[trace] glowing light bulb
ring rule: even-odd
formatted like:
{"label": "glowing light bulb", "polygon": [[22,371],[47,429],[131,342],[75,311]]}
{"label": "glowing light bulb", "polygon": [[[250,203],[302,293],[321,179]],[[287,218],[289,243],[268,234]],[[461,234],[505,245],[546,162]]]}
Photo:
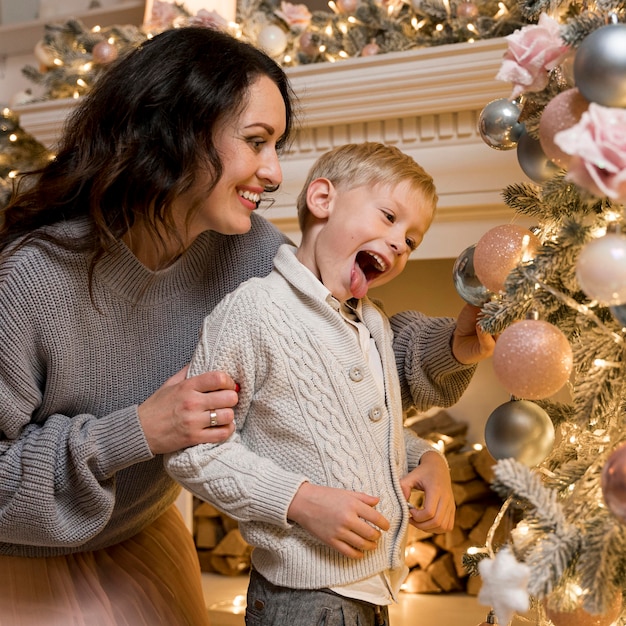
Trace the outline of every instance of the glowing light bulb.
{"label": "glowing light bulb", "polygon": [[502,2],[498,2],[498,5],[499,9],[494,16],[496,19],[501,17],[508,13],[508,9],[504,3]]}

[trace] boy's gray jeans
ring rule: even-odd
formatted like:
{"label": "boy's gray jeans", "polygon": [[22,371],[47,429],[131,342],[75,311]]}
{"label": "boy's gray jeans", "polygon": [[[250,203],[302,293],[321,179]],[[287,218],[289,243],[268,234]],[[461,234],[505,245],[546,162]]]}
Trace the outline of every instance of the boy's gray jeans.
{"label": "boy's gray jeans", "polygon": [[314,590],[301,590],[273,585],[253,569],[251,573],[247,596],[247,606],[245,618],[245,626],[389,626],[388,610],[386,606],[379,606],[341,596],[328,589]]}

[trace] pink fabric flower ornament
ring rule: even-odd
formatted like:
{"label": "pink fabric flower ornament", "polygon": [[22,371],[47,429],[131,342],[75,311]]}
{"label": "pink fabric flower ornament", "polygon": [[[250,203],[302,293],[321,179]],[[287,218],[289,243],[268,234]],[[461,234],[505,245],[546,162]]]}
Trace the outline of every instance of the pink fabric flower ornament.
{"label": "pink fabric flower ornament", "polygon": [[560,28],[558,22],[542,12],[537,25],[528,25],[507,36],[508,47],[496,79],[510,82],[514,85],[510,99],[514,99],[526,91],[540,91],[548,85],[548,72],[560,64],[571,48],[564,44],[560,36]]}
{"label": "pink fabric flower ornament", "polygon": [[208,11],[205,9],[200,9],[195,16],[190,17],[188,21],[189,25],[194,26],[202,26],[216,30],[226,30],[228,26],[227,20],[214,10]]}
{"label": "pink fabric flower ornament", "polygon": [[307,6],[303,4],[295,5],[291,3],[282,1],[279,11],[278,9],[273,12],[290,27],[299,32],[304,30],[309,26],[312,16]]}
{"label": "pink fabric flower ornament", "polygon": [[169,1],[155,0],[153,4],[151,13],[146,26],[152,30],[162,31],[171,28],[174,21],[178,18],[185,15],[185,12],[180,9],[175,3]]}
{"label": "pink fabric flower ornament", "polygon": [[595,103],[590,103],[588,109],[582,115],[578,123],[571,127],[555,134],[554,141],[563,152],[572,156],[567,172],[566,179],[600,197],[605,196],[620,202],[626,201],[626,109],[604,107]]}

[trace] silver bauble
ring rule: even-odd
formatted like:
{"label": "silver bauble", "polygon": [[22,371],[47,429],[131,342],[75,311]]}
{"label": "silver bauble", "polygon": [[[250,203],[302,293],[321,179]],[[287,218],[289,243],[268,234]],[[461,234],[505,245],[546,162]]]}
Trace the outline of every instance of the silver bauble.
{"label": "silver bauble", "polygon": [[540,141],[531,137],[528,133],[524,132],[519,139],[517,146],[517,154],[518,162],[523,172],[532,180],[537,183],[543,183],[551,178],[558,172],[560,168],[548,158],[541,146]]}
{"label": "silver bauble", "polygon": [[502,150],[509,150],[515,148],[518,140],[525,128],[524,124],[518,121],[521,110],[518,104],[505,98],[492,100],[485,106],[480,115],[478,125],[480,136],[486,144],[495,149]]}
{"label": "silver bauble", "polygon": [[623,328],[626,327],[626,305],[623,304],[621,305],[610,306],[610,311],[618,322],[622,325]]}
{"label": "silver bauble", "polygon": [[465,249],[457,258],[453,267],[453,279],[456,290],[460,297],[466,302],[477,307],[481,307],[492,298],[493,293],[484,286],[477,277],[474,270],[473,260],[475,247],[475,244]]}
{"label": "silver bauble", "polygon": [[508,458],[512,458],[529,467],[534,467],[543,461],[551,451],[555,440],[555,432],[553,424],[549,416],[543,409],[533,402],[525,400],[512,400],[497,407],[488,418],[485,428],[485,440],[488,451],[497,460]]}
{"label": "silver bauble", "polygon": [[608,107],[626,107],[626,24],[619,23],[604,26],[587,35],[578,48],[574,60],[574,75],[576,86],[586,100]]}

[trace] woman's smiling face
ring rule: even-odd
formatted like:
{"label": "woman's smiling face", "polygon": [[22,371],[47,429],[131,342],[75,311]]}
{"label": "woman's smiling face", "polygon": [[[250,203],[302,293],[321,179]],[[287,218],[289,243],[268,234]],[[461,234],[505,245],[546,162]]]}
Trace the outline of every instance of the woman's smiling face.
{"label": "woman's smiling face", "polygon": [[[277,186],[283,179],[277,151],[277,144],[283,137],[286,127],[286,111],[284,101],[276,84],[269,77],[261,76],[251,85],[246,106],[238,117],[227,119],[217,131],[214,142],[223,165],[223,173],[216,185],[201,203],[188,225],[188,245],[203,231],[211,230],[228,235],[246,233],[251,227],[251,214],[257,207],[265,187]],[[196,186],[188,193],[193,197],[197,197],[199,189],[205,186],[205,181],[200,178]],[[184,201],[179,204],[179,216],[185,219],[189,208]]]}

